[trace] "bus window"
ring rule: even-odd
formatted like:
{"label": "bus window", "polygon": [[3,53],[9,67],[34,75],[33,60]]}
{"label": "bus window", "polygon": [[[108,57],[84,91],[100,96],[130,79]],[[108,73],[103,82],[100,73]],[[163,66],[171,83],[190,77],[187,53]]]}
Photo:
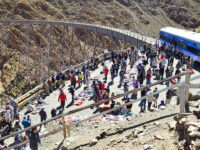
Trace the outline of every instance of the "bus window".
{"label": "bus window", "polygon": [[189,46],[187,46],[187,49],[185,49],[197,55],[200,55],[200,48],[199,50],[193,47]]}
{"label": "bus window", "polygon": [[187,45],[184,43],[180,41],[177,41],[177,46],[180,46],[182,48],[187,49]]}

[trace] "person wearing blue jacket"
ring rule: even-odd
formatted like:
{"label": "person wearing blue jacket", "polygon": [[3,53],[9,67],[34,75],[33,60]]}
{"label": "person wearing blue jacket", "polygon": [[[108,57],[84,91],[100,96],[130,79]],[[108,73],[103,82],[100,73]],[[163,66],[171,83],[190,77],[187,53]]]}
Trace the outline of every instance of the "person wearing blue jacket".
{"label": "person wearing blue jacket", "polygon": [[[27,120],[26,117],[24,117],[22,123],[23,127],[26,128],[30,127],[31,124],[30,121]],[[28,135],[29,131],[26,131],[26,135]]]}
{"label": "person wearing blue jacket", "polygon": [[40,150],[38,148],[38,144],[41,144],[41,139],[40,141],[39,133],[36,127],[35,127],[33,128],[32,129],[32,130],[29,135],[29,139],[30,145],[31,150]]}
{"label": "person wearing blue jacket", "polygon": [[51,81],[52,83],[53,89],[57,89],[56,88],[55,76],[54,75],[51,77]]}

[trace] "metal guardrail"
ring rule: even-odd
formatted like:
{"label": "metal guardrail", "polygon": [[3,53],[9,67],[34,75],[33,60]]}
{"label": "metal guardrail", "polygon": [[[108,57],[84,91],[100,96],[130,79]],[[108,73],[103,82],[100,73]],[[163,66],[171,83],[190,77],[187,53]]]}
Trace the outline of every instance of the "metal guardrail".
{"label": "metal guardrail", "polygon": [[[0,20],[0,23],[5,24],[26,24],[31,25],[29,24],[38,25],[51,25],[66,26],[70,26],[75,28],[84,29],[88,30],[95,31],[112,36],[110,35],[120,38],[118,39],[124,40],[124,36],[125,36],[137,39],[143,42],[149,43],[151,44],[155,44],[156,40],[156,39],[150,37],[144,36],[140,34],[136,33],[132,34],[130,33],[134,33],[129,30],[124,30],[116,28],[109,27],[101,25],[91,24],[84,23],[72,22],[53,21],[36,20]],[[127,42],[133,42],[128,40]],[[115,33],[116,33],[116,35],[112,34]],[[111,34],[109,33],[114,32]],[[146,38],[141,38],[144,37]],[[134,43],[129,43],[132,44]]]}

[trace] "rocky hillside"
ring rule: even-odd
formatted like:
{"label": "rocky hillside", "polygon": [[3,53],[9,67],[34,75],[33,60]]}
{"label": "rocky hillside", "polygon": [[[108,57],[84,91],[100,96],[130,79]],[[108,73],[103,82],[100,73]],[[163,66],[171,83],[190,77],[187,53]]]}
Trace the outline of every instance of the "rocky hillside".
{"label": "rocky hillside", "polygon": [[[30,0],[32,1],[24,0],[2,0],[0,3],[0,19],[9,20],[7,19],[46,20],[73,21],[78,22],[83,22],[95,24],[101,24],[126,29],[132,30],[151,36],[157,37],[160,28],[167,26],[172,26],[182,28],[192,29],[198,27],[200,24],[200,4],[199,0],[139,0],[61,0]],[[0,37],[1,52],[0,63],[1,70],[0,74],[1,78],[0,85],[0,94],[1,92],[0,98],[5,98],[5,96],[9,96],[16,97],[30,89],[42,80],[38,78],[40,65],[39,67],[38,56],[39,42],[42,41],[42,48],[44,49],[43,53],[44,53],[47,45],[47,35],[50,31],[53,33],[52,38],[53,40],[52,45],[57,52],[53,51],[51,54],[52,59],[50,62],[52,72],[56,72],[59,71],[58,61],[60,60],[58,53],[59,48],[63,44],[60,35],[63,31],[63,28],[56,27],[43,29],[35,27],[30,28],[17,26],[13,26],[7,30],[1,28]],[[76,36],[73,43],[74,47],[74,54],[78,54],[83,55],[78,52],[80,43],[83,47],[84,36],[85,38],[85,32],[80,30],[76,30]],[[22,61],[20,75],[17,64],[19,51],[22,53]],[[66,51],[63,52],[64,58],[63,65],[67,65],[70,57]],[[103,48],[109,48],[110,42],[109,38],[103,37],[105,46]],[[25,65],[27,55],[29,58],[30,64],[29,68],[34,67],[28,71]],[[88,50],[92,50],[93,44],[89,39],[86,46]],[[31,53],[27,53],[27,39],[30,38],[30,49]],[[97,50],[103,47],[99,47],[102,37],[98,39],[97,46]],[[82,61],[78,55],[78,59],[74,59],[74,63]],[[81,34],[81,43],[77,42],[79,34]],[[24,77],[27,72],[32,76],[26,78]],[[5,40],[6,31],[8,34],[8,41]],[[69,42],[69,37],[66,37],[67,44]],[[114,45],[118,45],[120,44],[117,40]],[[28,85],[26,80],[32,81]],[[94,33],[88,33],[93,37]],[[44,65],[43,67],[44,71],[46,69]],[[6,42],[9,46],[6,47]],[[31,31],[31,38],[29,35]]]}
{"label": "rocky hillside", "polygon": [[30,1],[26,0],[2,0],[0,3],[0,19],[31,19],[54,20],[61,20],[83,22],[95,23],[107,25],[134,30],[147,34],[156,36],[159,28],[166,26],[173,26],[191,29],[195,28],[200,26],[200,4],[199,0],[150,0],[152,1],[146,0],[82,0],[84,1],[76,0],[34,0]]}

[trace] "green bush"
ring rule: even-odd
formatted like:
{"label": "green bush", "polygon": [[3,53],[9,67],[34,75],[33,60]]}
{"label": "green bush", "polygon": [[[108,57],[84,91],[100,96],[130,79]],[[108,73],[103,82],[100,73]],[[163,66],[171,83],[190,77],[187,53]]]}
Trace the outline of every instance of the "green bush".
{"label": "green bush", "polygon": [[163,144],[161,147],[157,148],[157,150],[166,150],[165,146]]}

